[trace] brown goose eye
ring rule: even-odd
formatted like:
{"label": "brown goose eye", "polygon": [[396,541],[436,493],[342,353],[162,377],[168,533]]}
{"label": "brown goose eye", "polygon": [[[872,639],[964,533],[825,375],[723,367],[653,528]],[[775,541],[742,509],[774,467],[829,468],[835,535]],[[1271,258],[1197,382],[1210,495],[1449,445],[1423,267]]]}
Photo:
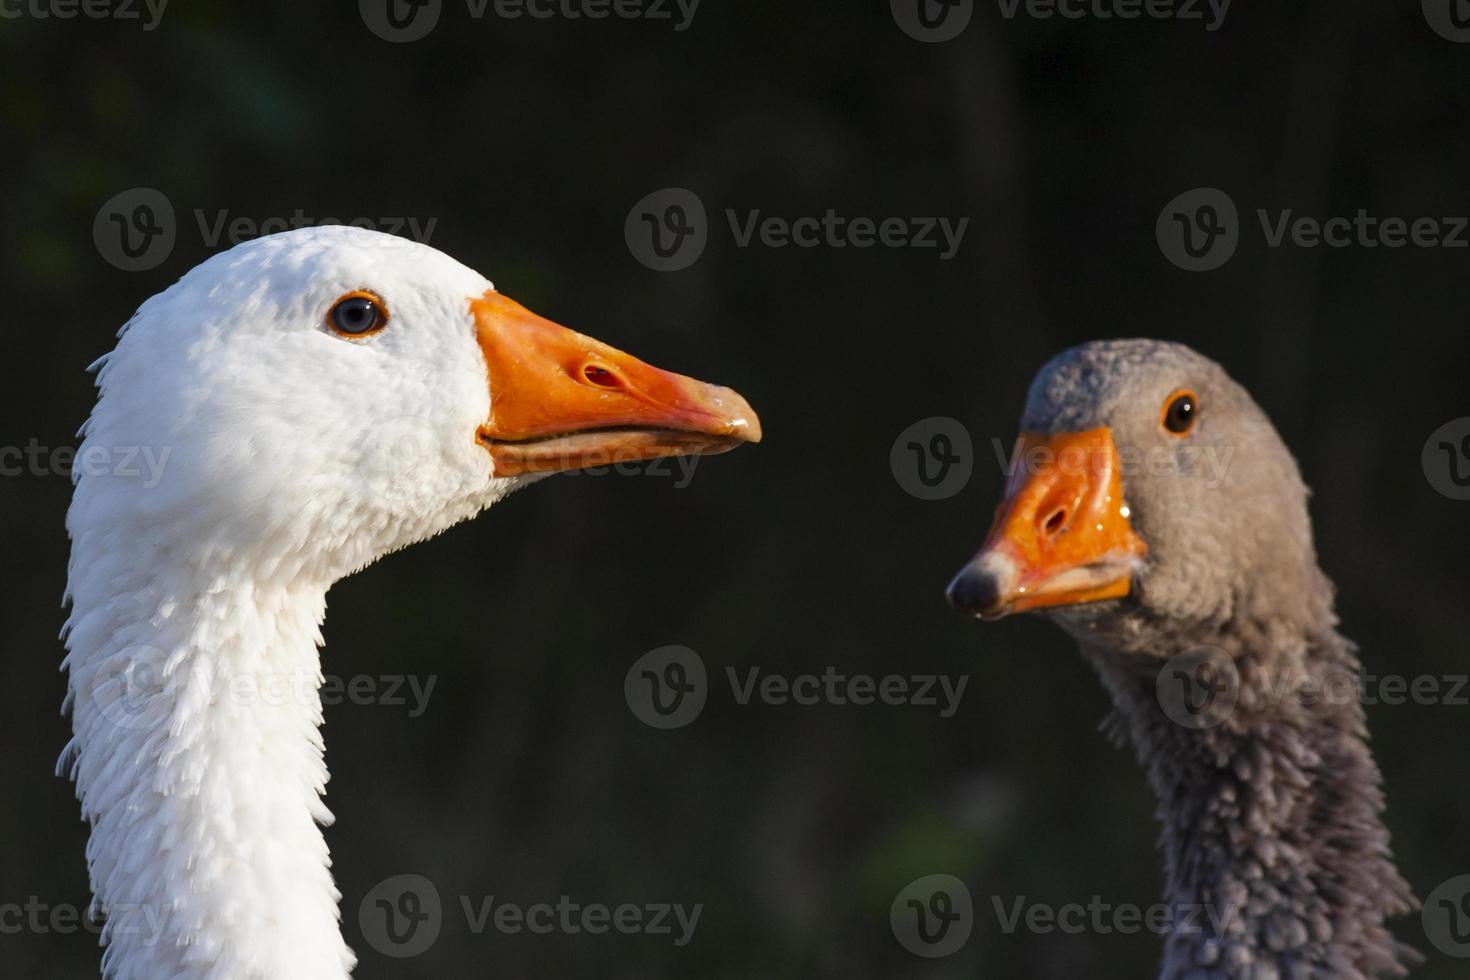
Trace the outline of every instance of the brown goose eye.
{"label": "brown goose eye", "polygon": [[1183,435],[1190,431],[1195,423],[1198,408],[1196,395],[1191,391],[1179,390],[1170,395],[1165,402],[1161,416],[1161,424],[1165,430],[1176,435]]}
{"label": "brown goose eye", "polygon": [[334,331],[340,334],[353,337],[363,336],[381,330],[388,320],[387,310],[377,296],[365,291],[354,291],[338,299],[327,315],[327,325]]}

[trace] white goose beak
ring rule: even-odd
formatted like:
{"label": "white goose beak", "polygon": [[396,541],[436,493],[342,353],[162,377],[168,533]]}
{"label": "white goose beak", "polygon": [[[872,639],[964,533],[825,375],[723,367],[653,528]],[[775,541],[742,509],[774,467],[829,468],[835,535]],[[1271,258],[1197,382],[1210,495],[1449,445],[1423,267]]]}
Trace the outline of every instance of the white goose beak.
{"label": "white goose beak", "polygon": [[668,456],[719,453],[762,438],[759,419],[747,401],[735,391],[655,368],[623,352],[538,316],[494,290],[470,301],[478,338],[486,362],[491,396],[491,415],[478,431],[478,441],[490,452],[496,476],[553,472]]}

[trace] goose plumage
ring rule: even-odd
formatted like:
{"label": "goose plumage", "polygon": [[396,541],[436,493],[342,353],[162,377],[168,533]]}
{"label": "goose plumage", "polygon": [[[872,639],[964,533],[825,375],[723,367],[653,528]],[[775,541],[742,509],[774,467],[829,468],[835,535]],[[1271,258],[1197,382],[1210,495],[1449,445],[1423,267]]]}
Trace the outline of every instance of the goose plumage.
{"label": "goose plumage", "polygon": [[292,231],[243,243],[206,261],[142,305],[99,366],[99,397],[78,452],[148,447],[163,464],[155,479],[79,470],[69,515],[67,705],[75,734],[62,759],[91,827],[87,859],[96,906],[107,913],[102,973],[116,980],[329,980],[348,976],[356,960],[340,934],[337,892],[320,826],[327,823],[318,647],[328,587],[383,555],[442,531],[544,474],[597,463],[720,451],[760,438],[758,418],[735,392],[662,371],[535,315],[499,294],[486,278],[430,247],[362,229],[333,226]]}
{"label": "goose plumage", "polygon": [[[1332,587],[1315,556],[1304,483],[1292,456],[1262,410],[1219,365],[1183,345],[1149,340],[1093,342],[1064,352],[1044,366],[1029,389],[1011,479],[985,544],[948,587],[949,600],[964,613],[987,619],[1035,609],[1072,633],[1112,697],[1114,711],[1107,728],[1132,744],[1157,796],[1168,903],[1180,914],[1164,941],[1162,980],[1356,980],[1403,975],[1418,955],[1393,939],[1383,920],[1415,908],[1415,899],[1391,860],[1380,774],[1367,746],[1356,650],[1337,630]],[[1174,684],[1198,685],[1187,705]]]}

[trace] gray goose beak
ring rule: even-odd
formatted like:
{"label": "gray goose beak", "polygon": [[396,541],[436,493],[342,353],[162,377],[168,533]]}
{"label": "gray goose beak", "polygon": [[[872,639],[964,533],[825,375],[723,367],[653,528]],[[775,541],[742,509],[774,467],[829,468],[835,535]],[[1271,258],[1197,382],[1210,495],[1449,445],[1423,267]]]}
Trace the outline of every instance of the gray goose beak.
{"label": "gray goose beak", "polygon": [[1012,472],[993,524],[979,553],[953,577],[946,594],[950,602],[961,613],[987,619],[1037,608],[1071,605],[1127,596],[1133,572],[1147,551],[1146,544],[1133,530],[1123,492],[1118,451],[1108,426],[1075,433],[1021,433],[1016,447]]}

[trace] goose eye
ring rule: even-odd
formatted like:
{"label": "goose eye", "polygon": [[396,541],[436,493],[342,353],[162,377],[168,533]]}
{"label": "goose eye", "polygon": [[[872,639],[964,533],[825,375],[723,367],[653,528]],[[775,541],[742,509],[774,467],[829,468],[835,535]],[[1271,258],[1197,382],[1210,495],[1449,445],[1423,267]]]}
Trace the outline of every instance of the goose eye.
{"label": "goose eye", "polygon": [[362,336],[379,331],[388,322],[388,314],[382,302],[376,295],[363,291],[356,291],[338,299],[327,315],[327,325],[338,334],[355,337]]}
{"label": "goose eye", "polygon": [[1178,435],[1183,435],[1190,431],[1194,425],[1197,413],[1197,399],[1193,392],[1186,390],[1175,391],[1165,402],[1161,416],[1161,424],[1166,431]]}

